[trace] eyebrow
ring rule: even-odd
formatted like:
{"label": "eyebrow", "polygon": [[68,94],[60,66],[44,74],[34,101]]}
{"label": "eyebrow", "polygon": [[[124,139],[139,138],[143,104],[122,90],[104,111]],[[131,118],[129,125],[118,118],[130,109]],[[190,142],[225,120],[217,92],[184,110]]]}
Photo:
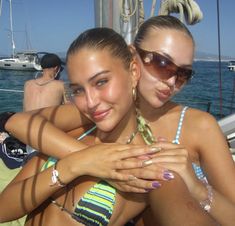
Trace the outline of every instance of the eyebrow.
{"label": "eyebrow", "polygon": [[97,73],[93,76],[91,78],[90,77],[88,81],[90,82],[102,74],[105,74],[111,72],[108,70],[103,70],[105,71],[101,71]]}
{"label": "eyebrow", "polygon": [[[109,73],[111,71],[107,70],[102,70],[104,71],[101,71],[97,73],[90,78],[89,77],[88,82],[90,82],[95,79],[99,76],[103,74]],[[69,83],[70,88],[72,86],[76,86],[79,84],[75,83]]]}

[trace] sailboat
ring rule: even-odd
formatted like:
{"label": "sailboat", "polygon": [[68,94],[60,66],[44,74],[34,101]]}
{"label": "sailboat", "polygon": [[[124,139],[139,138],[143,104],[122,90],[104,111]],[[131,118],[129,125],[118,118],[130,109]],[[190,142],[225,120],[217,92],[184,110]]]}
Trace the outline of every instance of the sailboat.
{"label": "sailboat", "polygon": [[21,71],[21,70],[28,71],[33,71],[42,70],[40,64],[39,56],[38,56],[37,52],[33,51],[27,51],[15,53],[15,45],[13,28],[12,9],[12,0],[9,0],[10,22],[11,46],[12,44],[12,56],[8,58],[6,58],[0,59],[0,69],[8,70],[12,70]]}

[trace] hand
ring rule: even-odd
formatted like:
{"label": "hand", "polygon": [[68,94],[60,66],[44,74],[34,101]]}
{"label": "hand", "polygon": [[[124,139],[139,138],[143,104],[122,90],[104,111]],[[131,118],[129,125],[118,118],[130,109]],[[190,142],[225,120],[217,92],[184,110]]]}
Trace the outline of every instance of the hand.
{"label": "hand", "polygon": [[148,161],[146,162],[150,161],[151,164],[156,163],[160,166],[164,168],[175,172],[179,174],[182,178],[183,179],[192,195],[194,195],[195,191],[195,188],[200,184],[201,187],[201,182],[198,180],[192,167],[192,162],[190,158],[188,150],[183,147],[182,145],[174,144],[170,142],[163,141],[158,143],[157,144],[156,146],[161,148],[162,149],[160,152],[153,155],[151,160],[146,160]]}
{"label": "hand", "polygon": [[100,178],[107,179],[111,179],[115,180],[126,181],[136,179],[132,174],[126,174],[118,170],[125,169],[142,168],[144,167],[143,163],[146,158],[142,159],[137,158],[133,158],[139,156],[144,156],[149,155],[155,153],[158,149],[144,145],[132,145],[110,144],[100,144],[85,149],[81,151],[74,153],[78,156],[78,163],[79,171],[84,175],[88,175]]}
{"label": "hand", "polygon": [[159,164],[152,164],[154,165],[149,165],[143,168],[130,169],[126,170],[117,170],[120,172],[124,173],[128,175],[132,175],[135,177],[132,179],[127,181],[111,180],[107,180],[107,182],[111,184],[114,187],[123,192],[127,192],[144,193],[148,192],[154,189],[162,187],[161,186],[161,180],[167,180],[164,178],[164,174],[166,171],[161,167],[157,165]]}

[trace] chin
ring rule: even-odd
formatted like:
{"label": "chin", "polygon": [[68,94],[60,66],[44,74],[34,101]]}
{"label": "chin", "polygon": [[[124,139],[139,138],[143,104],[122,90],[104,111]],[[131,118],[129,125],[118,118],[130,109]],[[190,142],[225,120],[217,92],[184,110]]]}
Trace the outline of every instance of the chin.
{"label": "chin", "polygon": [[97,128],[103,132],[108,132],[112,131],[115,127],[115,125],[113,123],[109,122],[97,122],[96,124]]}
{"label": "chin", "polygon": [[163,106],[167,101],[168,103],[168,100],[165,100],[163,101],[159,99],[153,99],[148,101],[149,105],[153,108],[159,108]]}

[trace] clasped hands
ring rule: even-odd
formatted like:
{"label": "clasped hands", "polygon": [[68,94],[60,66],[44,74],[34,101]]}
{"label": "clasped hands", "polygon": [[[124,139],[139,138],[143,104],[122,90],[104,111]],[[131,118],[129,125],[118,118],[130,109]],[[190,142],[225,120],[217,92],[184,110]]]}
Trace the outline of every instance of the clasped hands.
{"label": "clasped hands", "polygon": [[174,174],[179,174],[187,185],[189,187],[193,187],[197,180],[192,167],[192,163],[188,151],[181,145],[175,144],[165,141],[161,141],[151,146],[141,145],[126,145],[110,143],[96,145],[87,149],[86,152],[89,156],[86,161],[87,174],[93,176],[104,179],[109,183],[120,191],[129,192],[145,193],[153,189],[161,187],[161,182],[174,179]]}

